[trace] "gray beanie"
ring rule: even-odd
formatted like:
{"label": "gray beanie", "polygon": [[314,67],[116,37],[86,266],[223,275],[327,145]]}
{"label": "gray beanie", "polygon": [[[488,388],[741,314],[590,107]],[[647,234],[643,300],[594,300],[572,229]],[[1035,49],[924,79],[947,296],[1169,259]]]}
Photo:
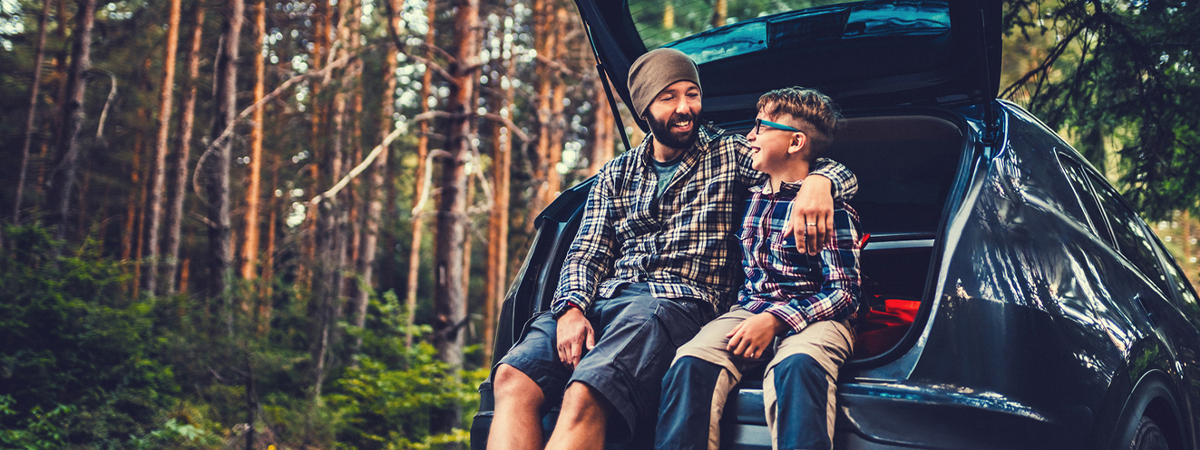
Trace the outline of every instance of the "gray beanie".
{"label": "gray beanie", "polygon": [[634,108],[636,113],[639,117],[645,114],[648,107],[659,93],[668,86],[679,81],[690,81],[700,86],[698,71],[696,64],[685,54],[681,51],[669,48],[659,48],[641,55],[632,65],[629,72],[628,85]]}

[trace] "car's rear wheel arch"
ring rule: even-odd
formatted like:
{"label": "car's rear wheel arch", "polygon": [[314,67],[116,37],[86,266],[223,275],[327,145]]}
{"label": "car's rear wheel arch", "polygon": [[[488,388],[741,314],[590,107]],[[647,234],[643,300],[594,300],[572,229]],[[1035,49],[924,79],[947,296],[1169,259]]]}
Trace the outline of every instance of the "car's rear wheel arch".
{"label": "car's rear wheel arch", "polygon": [[1170,382],[1170,377],[1160,370],[1155,369],[1143,374],[1125,402],[1108,446],[1112,450],[1127,450],[1143,417],[1148,417],[1158,425],[1171,449],[1180,450],[1191,447],[1186,445],[1186,434],[1176,394]]}

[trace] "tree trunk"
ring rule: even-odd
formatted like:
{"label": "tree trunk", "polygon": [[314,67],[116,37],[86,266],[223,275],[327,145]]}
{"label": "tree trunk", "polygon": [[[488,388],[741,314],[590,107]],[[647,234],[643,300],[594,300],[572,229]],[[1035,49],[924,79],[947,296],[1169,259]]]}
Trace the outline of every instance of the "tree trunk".
{"label": "tree trunk", "polygon": [[[488,268],[485,291],[484,332],[484,366],[491,366],[493,357],[494,338],[498,312],[506,295],[505,288],[507,281],[508,242],[512,149],[512,134],[503,124],[495,123],[493,127],[493,151],[492,156],[493,202],[489,217],[488,244]],[[504,67],[502,75],[509,83],[495,83],[502,89],[492,96],[492,111],[498,111],[502,116],[512,117],[511,107],[514,97],[513,83],[510,78],[516,66],[515,53],[511,51],[511,43],[506,43],[507,50],[514,56],[500,64]],[[511,35],[512,29],[505,29],[505,35]]]}
{"label": "tree trunk", "polygon": [[[148,188],[147,179],[142,178],[140,182],[136,180],[144,175],[148,175],[146,171],[149,162],[143,158],[140,164],[134,167],[135,174],[135,182],[131,185],[131,189],[136,189],[138,194],[136,203],[136,228],[134,244],[134,277],[130,280],[132,296],[136,298],[139,294],[140,283],[142,271],[143,252],[146,233]],[[148,149],[143,136],[143,132],[140,128],[135,131],[135,146],[136,152],[145,156]],[[138,116],[141,123],[147,123],[149,119],[149,109],[139,109]],[[146,62],[147,70],[149,65],[149,58]]]}
{"label": "tree trunk", "polygon": [[[260,336],[264,335],[269,331],[272,312],[273,281],[275,262],[274,257],[276,249],[277,214],[282,205],[281,197],[271,195],[270,210],[267,226],[267,239],[264,265],[262,278],[263,292],[258,308],[258,332]],[[277,154],[272,156],[272,186],[279,186],[279,174],[281,163],[280,158]]]}
{"label": "tree trunk", "polygon": [[613,158],[614,150],[614,143],[615,121],[603,86],[605,74],[600,72],[593,82],[593,93],[594,115],[592,141],[590,145],[589,165],[587,172],[588,176],[594,176],[609,161]]}
{"label": "tree trunk", "polygon": [[66,102],[63,106],[63,133],[57,146],[60,158],[54,173],[51,198],[57,215],[55,237],[60,240],[64,237],[73,181],[81,151],[77,138],[82,125],[84,94],[86,90],[85,72],[90,68],[90,47],[96,4],[96,0],[79,0],[78,4],[75,46],[72,57],[68,82]]}
{"label": "tree trunk", "polygon": [[548,205],[547,201],[555,189],[552,185],[552,177],[556,178],[557,172],[551,161],[553,129],[556,125],[551,97],[557,94],[555,87],[557,76],[547,62],[556,60],[555,51],[558,47],[559,33],[553,31],[559,27],[554,17],[555,11],[551,0],[537,0],[534,7],[535,23],[535,45],[538,56],[536,64],[538,137],[532,175],[535,187],[525,228],[527,234],[532,234],[536,217]]}
{"label": "tree trunk", "polygon": [[52,114],[51,135],[56,138],[50,143],[43,142],[39,159],[43,162],[36,167],[35,197],[47,208],[51,208],[48,203],[51,199],[42,195],[49,194],[43,190],[48,187],[46,177],[53,177],[53,173],[47,173],[51,169],[49,161],[56,156],[51,154],[51,146],[56,151],[61,136],[65,134],[65,108],[67,104],[67,92],[69,87],[68,52],[72,49],[65,43],[68,41],[67,32],[70,20],[66,0],[58,1],[57,9],[55,34],[57,42],[62,43],[62,47],[55,56],[54,69],[52,80],[55,87],[54,107]]}
{"label": "tree trunk", "polygon": [[[25,126],[22,150],[22,155],[14,200],[12,224],[19,225],[23,190],[29,162],[29,151],[34,131],[42,69],[46,36],[46,25],[49,14],[51,0],[44,0],[39,20],[38,35],[35,48],[35,57],[30,92],[29,110]],[[0,229],[0,248],[3,248],[4,233]]]}
{"label": "tree trunk", "polygon": [[158,127],[155,145],[153,172],[153,180],[149,201],[150,215],[145,250],[148,263],[145,274],[143,288],[151,295],[155,294],[159,266],[159,239],[163,214],[163,196],[166,180],[166,165],[171,114],[173,107],[173,94],[175,71],[175,56],[177,49],[181,10],[181,0],[171,0],[163,68],[163,76],[160,97],[160,105],[157,123]]}
{"label": "tree trunk", "polygon": [[166,213],[165,284],[163,291],[169,296],[175,293],[181,237],[181,231],[184,201],[187,193],[188,166],[190,157],[190,147],[194,121],[194,113],[197,95],[196,80],[199,75],[199,67],[205,9],[202,2],[197,1],[193,7],[191,45],[188,55],[187,72],[181,88],[182,101],[175,145],[176,150],[172,155],[172,174],[169,193],[170,203]]}
{"label": "tree trunk", "polygon": [[[250,143],[251,147],[246,199],[242,253],[242,263],[240,274],[243,280],[252,280],[255,276],[259,246],[259,207],[261,196],[261,180],[263,145],[263,105],[254,109]],[[266,31],[265,19],[266,11],[265,0],[258,0],[254,6],[256,16],[255,27],[255,50],[263,48]],[[255,84],[254,91],[254,103],[261,101],[264,96],[265,61],[260,52],[256,51],[254,55]]]}
{"label": "tree trunk", "polygon": [[434,342],[439,358],[453,367],[461,367],[463,335],[461,331],[466,315],[465,298],[462,290],[463,270],[463,250],[466,226],[465,215],[466,180],[465,161],[469,148],[470,121],[468,116],[474,91],[477,52],[478,0],[455,0],[454,5],[456,10],[454,39],[456,44],[455,60],[451,65],[452,87],[446,108],[450,114],[447,139],[445,144],[446,154],[442,159],[437,227],[438,236],[435,253],[435,307]]}
{"label": "tree trunk", "polygon": [[[420,123],[420,133],[418,137],[416,180],[413,195],[414,212],[412,220],[412,231],[406,289],[406,346],[411,347],[413,339],[413,326],[416,312],[419,277],[420,257],[423,229],[423,221],[416,209],[424,193],[425,172],[427,167],[429,135],[431,128],[429,119]],[[427,46],[426,58],[432,58],[435,34],[436,2],[429,1],[426,9],[428,25],[425,42]],[[430,111],[426,100],[431,93],[432,70],[426,66],[422,78],[420,102],[422,113]]]}
{"label": "tree trunk", "polygon": [[[466,230],[465,201],[466,174],[465,165],[470,143],[472,105],[478,68],[477,34],[479,21],[478,0],[454,0],[455,11],[454,38],[456,51],[450,68],[452,89],[445,110],[450,114],[445,144],[446,154],[442,158],[435,255],[435,277],[433,341],[439,359],[455,369],[462,368],[463,358],[464,327],[466,323],[466,299],[463,290],[464,243]],[[434,412],[434,422],[441,426],[438,431],[443,432],[459,427],[461,414],[456,406]]]}
{"label": "tree trunk", "polygon": [[[136,228],[138,213],[137,207],[138,203],[137,198],[138,188],[141,184],[140,178],[141,168],[141,158],[143,151],[141,135],[137,133],[134,137],[130,174],[130,184],[126,208],[126,213],[122,245],[121,260],[127,261],[135,257],[134,249],[137,243],[137,232]],[[133,278],[135,283],[137,278]]]}
{"label": "tree trunk", "polygon": [[[327,141],[325,138],[323,117],[322,86],[321,82],[312,82],[311,87],[311,123],[312,161],[308,164],[312,192],[321,192],[322,185],[319,162],[323,160],[324,146]],[[306,237],[302,242],[301,260],[297,276],[297,284],[309,289],[310,294],[314,288],[313,280],[316,276],[314,266],[318,264],[316,260],[317,248],[316,236],[318,232],[319,220],[305,220]],[[328,36],[332,13],[329,10],[328,1],[319,1],[315,3],[313,22],[315,26],[315,39],[310,61],[311,70],[319,70],[324,66],[325,50],[328,46]],[[309,218],[315,219],[319,211],[308,212]]]}
{"label": "tree trunk", "polygon": [[[231,240],[230,193],[229,177],[232,140],[228,140],[213,149],[214,153],[205,169],[208,173],[206,188],[208,206],[207,215],[211,224],[208,230],[210,262],[209,268],[213,286],[208,298],[220,298],[223,309],[225,331],[232,336],[233,329],[232,298],[229,291],[232,279],[233,260],[230,245]],[[225,19],[222,23],[222,46],[216,72],[215,118],[211,134],[212,139],[217,139],[227,127],[232,126],[237,113],[236,102],[237,61],[244,6],[242,0],[225,0]]]}
{"label": "tree trunk", "polygon": [[[364,227],[356,269],[361,278],[362,285],[369,285],[373,279],[373,267],[376,254],[376,248],[383,209],[383,200],[385,185],[385,179],[390,151],[385,149],[385,153],[375,160],[365,192],[367,204]],[[379,138],[381,142],[395,125],[393,115],[395,111],[396,70],[398,66],[398,52],[394,45],[388,47],[383,74],[385,96],[382,102],[379,117]],[[356,290],[355,307],[353,325],[361,330],[365,325],[368,308],[369,290],[364,286]],[[361,347],[361,335],[356,337],[351,350],[351,355],[357,355]],[[393,26],[389,28],[389,34],[399,27],[397,16],[393,13],[386,19],[392,22]],[[398,11],[401,4],[401,0],[388,0],[391,6],[388,11]]]}

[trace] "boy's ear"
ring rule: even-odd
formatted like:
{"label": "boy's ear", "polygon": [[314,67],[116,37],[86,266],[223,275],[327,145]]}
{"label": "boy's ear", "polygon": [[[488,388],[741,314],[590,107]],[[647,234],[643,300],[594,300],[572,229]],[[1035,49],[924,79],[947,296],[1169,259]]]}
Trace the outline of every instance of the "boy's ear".
{"label": "boy's ear", "polygon": [[796,153],[801,152],[808,143],[807,135],[803,132],[792,132],[792,139],[789,144],[788,151],[790,153]]}

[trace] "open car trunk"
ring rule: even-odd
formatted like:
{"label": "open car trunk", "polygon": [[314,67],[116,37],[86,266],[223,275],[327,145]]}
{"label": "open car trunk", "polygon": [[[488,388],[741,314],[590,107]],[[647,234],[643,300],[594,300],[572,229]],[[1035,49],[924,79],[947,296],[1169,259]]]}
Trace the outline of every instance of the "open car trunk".
{"label": "open car trunk", "polygon": [[[851,115],[838,135],[829,156],[848,166],[858,177],[859,193],[849,203],[859,213],[864,233],[870,234],[861,258],[863,293],[856,331],[859,335],[854,358],[844,367],[842,380],[853,376],[856,367],[878,367],[911,347],[913,322],[921,324],[928,308],[939,230],[943,225],[947,201],[964,156],[970,154],[966,120],[953,111],[935,108],[910,108]],[[519,338],[528,319],[537,312],[549,308],[564,257],[577,230],[591,179],[563,193],[539,218],[538,234],[503,306],[494,355],[498,361]],[[723,448],[770,448],[770,438],[765,429],[760,373],[748,375],[725,408]],[[483,449],[491,419],[493,401],[490,380],[481,385],[481,409],[472,427],[472,448]],[[632,442],[632,449],[652,446],[652,436],[648,442]],[[553,427],[554,412],[543,423],[548,428]],[[745,132],[734,123],[729,130]]]}

